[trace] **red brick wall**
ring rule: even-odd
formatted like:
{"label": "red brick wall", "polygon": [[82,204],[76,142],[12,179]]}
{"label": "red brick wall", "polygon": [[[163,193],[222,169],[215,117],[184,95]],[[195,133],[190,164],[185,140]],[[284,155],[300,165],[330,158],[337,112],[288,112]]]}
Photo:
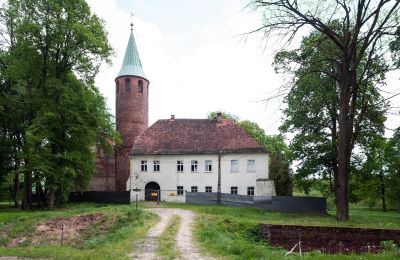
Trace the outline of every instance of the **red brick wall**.
{"label": "red brick wall", "polygon": [[[116,126],[117,130],[120,134],[123,141],[123,144],[117,147],[116,158],[116,171],[115,175],[116,191],[122,191],[126,190],[126,182],[129,177],[130,171],[130,154],[135,138],[145,131],[148,127],[148,86],[149,82],[145,79],[139,77],[129,76],[123,76],[116,79]],[[143,93],[138,93],[138,85],[140,79],[143,83]],[[125,83],[125,79],[130,79],[130,89],[126,92]]]}
{"label": "red brick wall", "polygon": [[[395,244],[400,245],[400,230],[380,229],[357,228],[337,227],[310,226],[280,225],[260,224],[260,227],[263,238],[272,246],[279,246],[289,250],[301,240],[302,251],[313,251],[318,250],[324,253],[349,253],[354,252],[358,253],[371,252],[377,252],[381,250],[380,246],[382,241],[392,240]],[[298,247],[295,252],[299,251]]]}
{"label": "red brick wall", "polygon": [[106,156],[103,151],[99,146],[96,146],[96,169],[88,188],[89,191],[115,191],[115,155],[113,154]]}

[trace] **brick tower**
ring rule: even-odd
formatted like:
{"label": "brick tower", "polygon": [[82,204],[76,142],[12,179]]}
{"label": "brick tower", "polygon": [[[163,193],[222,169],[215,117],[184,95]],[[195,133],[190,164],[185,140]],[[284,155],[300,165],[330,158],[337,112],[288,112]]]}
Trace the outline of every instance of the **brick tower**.
{"label": "brick tower", "polygon": [[123,144],[117,147],[116,154],[115,175],[116,191],[123,191],[127,190],[126,183],[130,174],[130,154],[135,138],[145,131],[148,127],[148,91],[149,81],[147,80],[143,71],[133,32],[131,23],[131,31],[122,66],[115,80],[116,86],[116,128],[122,138]]}

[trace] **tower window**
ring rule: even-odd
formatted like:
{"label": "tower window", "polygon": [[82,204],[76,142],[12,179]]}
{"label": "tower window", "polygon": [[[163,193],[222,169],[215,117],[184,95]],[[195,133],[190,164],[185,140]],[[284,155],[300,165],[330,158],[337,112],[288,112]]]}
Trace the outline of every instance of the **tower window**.
{"label": "tower window", "polygon": [[131,84],[130,83],[130,79],[125,79],[125,91],[128,92],[130,91]]}
{"label": "tower window", "polygon": [[144,94],[143,93],[143,82],[144,81],[140,80],[138,82],[138,93]]}
{"label": "tower window", "polygon": [[116,84],[116,92],[118,95],[119,91],[119,82],[117,79]]}

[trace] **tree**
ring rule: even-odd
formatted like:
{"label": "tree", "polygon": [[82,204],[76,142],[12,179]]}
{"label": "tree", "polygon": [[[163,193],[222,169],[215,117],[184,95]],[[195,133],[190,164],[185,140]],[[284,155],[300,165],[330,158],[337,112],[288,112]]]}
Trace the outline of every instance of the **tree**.
{"label": "tree", "polygon": [[[9,163],[17,168],[16,173],[24,172],[24,197],[22,206],[26,209],[30,207],[30,196],[34,187],[41,202],[51,208],[54,202],[59,203],[63,194],[73,189],[84,189],[94,171],[94,153],[93,148],[98,141],[105,146],[115,135],[114,125],[110,115],[106,108],[104,99],[94,85],[94,79],[103,60],[109,61],[109,57],[112,53],[102,21],[90,12],[90,8],[84,0],[45,1],[9,0],[2,10],[1,19],[4,40],[1,49],[0,63],[3,67],[2,81],[6,82],[3,92],[10,95],[17,100],[23,100],[21,112],[11,116],[15,121],[17,131],[13,131],[13,126],[9,121],[6,125],[6,132],[13,133],[11,140],[17,139],[13,154],[15,158]],[[10,108],[5,104],[2,109]],[[43,200],[47,197],[48,201]]]}
{"label": "tree", "polygon": [[[277,72],[292,76],[287,86],[288,92],[284,100],[287,106],[284,110],[284,120],[279,130],[294,134],[290,147],[293,155],[292,159],[299,162],[294,176],[297,186],[302,188],[307,194],[312,186],[323,180],[327,180],[329,184],[329,191],[322,191],[327,196],[336,196],[338,181],[338,154],[339,92],[337,83],[331,75],[337,73],[334,61],[338,60],[336,47],[319,32],[313,32],[303,39],[301,45],[298,49],[278,52],[275,58],[274,65]],[[368,84],[360,86],[364,96],[362,100],[357,102],[355,110],[359,114],[361,110],[365,110],[365,114],[359,123],[363,127],[354,130],[352,136],[353,146],[357,146],[360,153],[369,146],[369,140],[377,134],[383,135],[386,105],[376,89],[371,87],[371,83],[376,83],[383,80],[383,76],[379,73],[382,69],[382,61],[374,61],[377,72]],[[354,153],[351,161],[355,162]]]}
{"label": "tree", "polygon": [[[361,86],[367,84],[375,72],[374,61],[385,56],[388,47],[385,39],[393,35],[400,24],[398,14],[400,6],[400,1],[390,0],[367,1],[363,0],[354,1],[346,0],[341,1],[335,0],[318,2],[317,4],[306,1],[270,0],[251,0],[251,6],[264,11],[263,25],[254,31],[263,31],[267,37],[276,31],[285,36],[289,43],[302,27],[308,26],[319,32],[336,46],[339,59],[334,61],[337,73],[330,76],[337,82],[339,95],[338,169],[336,219],[341,220],[349,220],[349,189],[350,161],[355,141],[354,130],[363,127],[360,123],[365,115],[365,110],[356,111],[357,104],[363,99],[364,91]],[[330,26],[332,21],[339,21],[339,32]]]}
{"label": "tree", "polygon": [[392,204],[400,213],[400,126],[395,132],[393,136],[388,141],[387,147],[385,151],[385,156],[387,163],[388,171],[387,175],[386,194],[390,204]]}

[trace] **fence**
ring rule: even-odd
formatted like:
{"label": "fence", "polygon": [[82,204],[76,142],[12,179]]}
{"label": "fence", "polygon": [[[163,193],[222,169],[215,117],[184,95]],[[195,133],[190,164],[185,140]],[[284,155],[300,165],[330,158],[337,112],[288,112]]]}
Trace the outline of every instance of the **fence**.
{"label": "fence", "polygon": [[[221,204],[226,205],[241,207],[259,208],[273,211],[288,212],[296,212],[318,214],[326,214],[326,198],[320,197],[303,197],[281,196],[253,196],[237,195],[222,193],[221,196]],[[196,192],[198,193],[186,192],[186,202],[194,204],[204,204],[208,205],[217,204],[217,193],[210,193]]]}
{"label": "fence", "polygon": [[119,192],[106,192],[92,191],[88,191],[86,192],[72,192],[70,193],[68,198],[68,202],[90,202],[103,203],[124,204],[129,204],[130,202],[130,193],[129,191]]}

